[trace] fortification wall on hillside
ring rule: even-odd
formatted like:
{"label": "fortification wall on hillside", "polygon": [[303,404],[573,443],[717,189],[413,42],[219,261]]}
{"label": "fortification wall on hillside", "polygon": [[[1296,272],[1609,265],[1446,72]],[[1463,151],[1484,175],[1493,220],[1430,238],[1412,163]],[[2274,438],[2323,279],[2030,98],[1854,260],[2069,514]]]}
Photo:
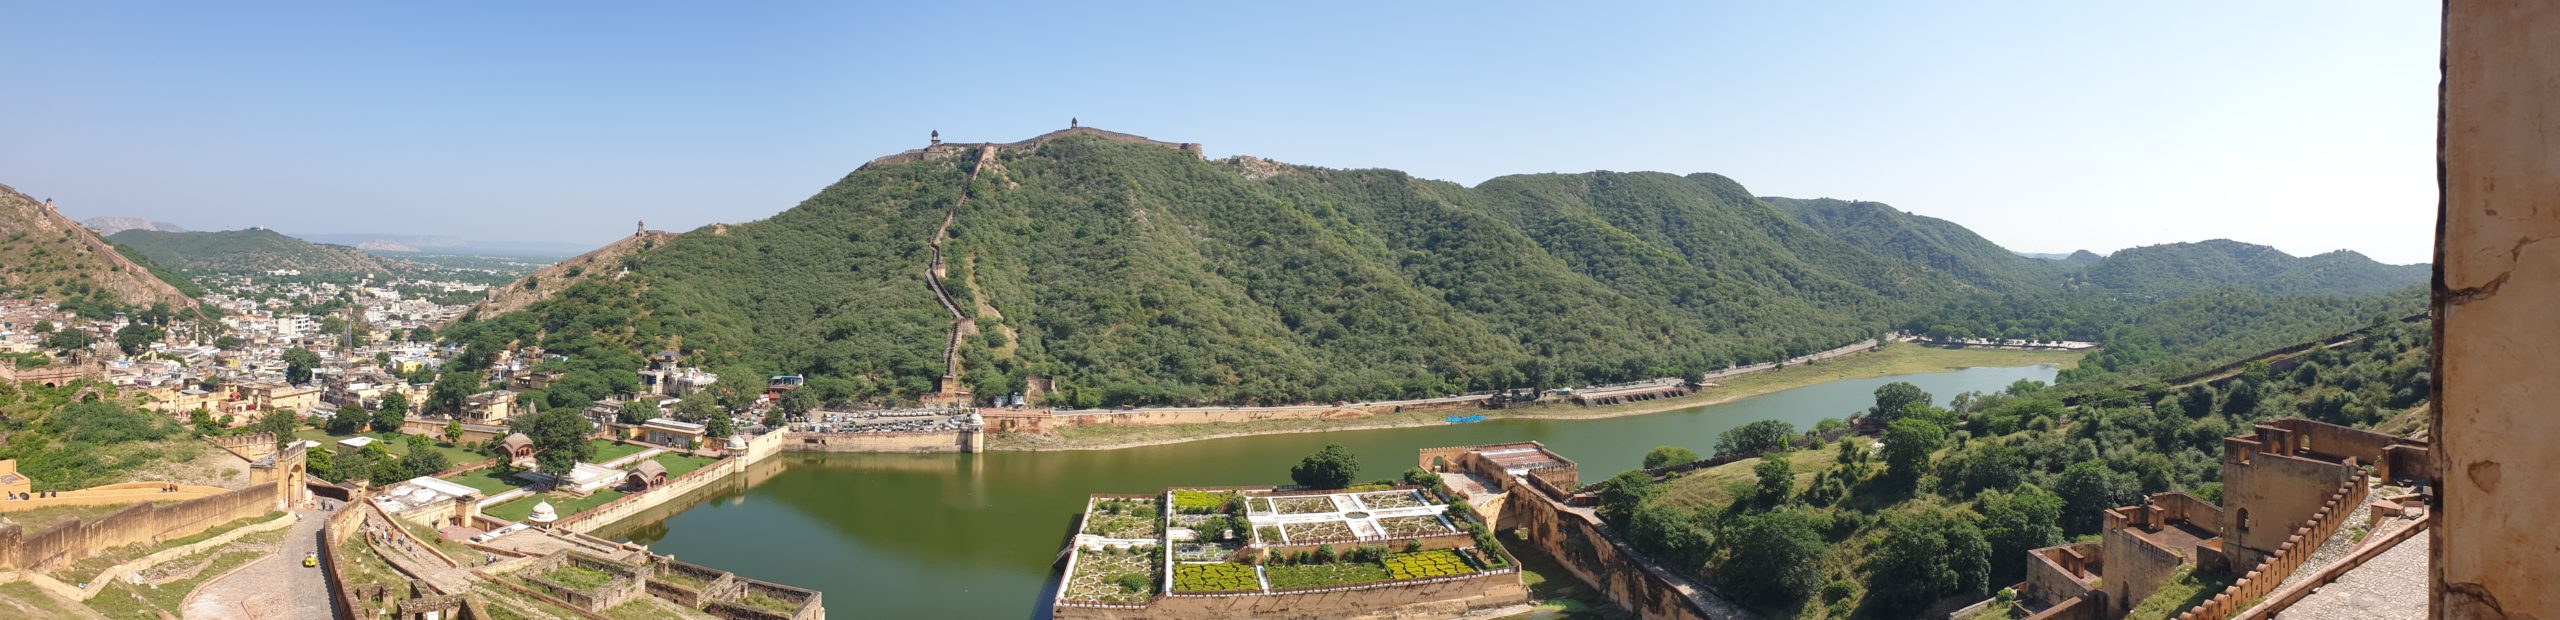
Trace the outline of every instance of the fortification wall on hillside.
{"label": "fortification wall on hillside", "polygon": [[1204,155],[1204,148],[1196,143],[1177,143],[1160,141],[1141,136],[1086,127],[1075,127],[1051,132],[1023,140],[1009,143],[936,143],[924,148],[911,150],[874,159],[857,169],[896,164],[953,159],[976,153],[980,148],[991,147],[1001,150],[1031,150],[1049,141],[1072,136],[1093,136],[1123,142],[1157,146],[1184,152],[1196,157]]}
{"label": "fortification wall on hillside", "polygon": [[1684,589],[1704,590],[1704,586],[1688,581],[1633,553],[1595,517],[1561,503],[1514,477],[1505,482],[1507,499],[1500,513],[1499,529],[1525,529],[1524,541],[1565,568],[1574,578],[1593,588],[1612,604],[1646,619],[1695,620],[1748,616],[1739,610],[1710,609],[1710,603],[1689,595]]}
{"label": "fortification wall on hillside", "polygon": [[276,509],[278,487],[274,485],[258,485],[230,492],[167,505],[137,504],[101,517],[68,521],[41,532],[30,533],[15,524],[0,526],[0,566],[39,569],[84,558],[112,548],[139,543],[155,543],[187,536],[233,520],[266,514]]}

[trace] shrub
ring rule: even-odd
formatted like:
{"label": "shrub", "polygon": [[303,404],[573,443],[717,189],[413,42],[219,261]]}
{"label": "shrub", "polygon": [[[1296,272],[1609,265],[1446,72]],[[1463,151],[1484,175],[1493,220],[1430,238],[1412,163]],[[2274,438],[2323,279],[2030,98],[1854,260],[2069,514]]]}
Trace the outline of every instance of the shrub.
{"label": "shrub", "polygon": [[1253,567],[1241,564],[1225,563],[1210,564],[1181,564],[1174,567],[1174,589],[1180,591],[1204,591],[1208,592],[1254,590],[1259,589],[1259,582]]}
{"label": "shrub", "polygon": [[1236,497],[1236,493],[1228,492],[1194,491],[1190,490],[1177,490],[1174,494],[1173,505],[1176,512],[1187,514],[1215,514],[1230,501]]}
{"label": "shrub", "polygon": [[1124,590],[1130,592],[1139,592],[1145,590],[1148,585],[1148,580],[1145,575],[1137,573],[1122,574],[1115,582]]}

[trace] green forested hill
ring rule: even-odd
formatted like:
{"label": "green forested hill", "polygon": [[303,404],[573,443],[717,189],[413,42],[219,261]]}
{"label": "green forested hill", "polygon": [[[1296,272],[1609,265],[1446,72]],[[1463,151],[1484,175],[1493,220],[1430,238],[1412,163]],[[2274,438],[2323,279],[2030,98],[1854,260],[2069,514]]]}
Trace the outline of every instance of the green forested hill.
{"label": "green forested hill", "polygon": [[2277,294],[2367,294],[2391,291],[2426,282],[2431,273],[2426,265],[2384,265],[2351,251],[2338,251],[2307,257],[2293,257],[2271,247],[2218,239],[2199,242],[2137,247],[2117,252],[2088,268],[2083,277],[2089,283],[2115,291],[2147,295],[2176,295],[2221,285],[2234,285]]}
{"label": "green forested hill", "polygon": [[209,272],[231,272],[285,269],[327,273],[384,273],[393,269],[386,262],[352,247],[311,243],[263,228],[250,228],[241,230],[213,232],[172,232],[137,229],[124,230],[108,236],[108,240],[128,247],[149,257],[157,264],[188,271]]}
{"label": "green forested hill", "polygon": [[2034,259],[2018,255],[1953,222],[1902,212],[1884,203],[1827,199],[1801,199],[1770,197],[1761,199],[1824,233],[1867,250],[1943,271],[1981,286],[2014,288],[2049,281],[2072,266],[2068,262]]}
{"label": "green forested hill", "polygon": [[977,330],[961,347],[965,379],[981,396],[1021,391],[1037,377],[1054,380],[1053,401],[1078,405],[1179,402],[1301,402],[1414,396],[1496,388],[1550,386],[1685,374],[1828,348],[1941,315],[1974,299],[2020,297],[2069,310],[2066,267],[2011,255],[1959,226],[1863,202],[1762,200],[1724,176],[1601,172],[1500,177],[1471,188],[1385,170],[1337,170],[1281,165],[1247,157],[1213,161],[1170,147],[1081,129],[1004,147],[982,163],[974,146],[874,162],[772,219],[695,230],[624,255],[618,269],[582,269],[515,285],[557,292],[523,310],[462,322],[446,335],[472,347],[465,369],[510,343],[533,344],[608,368],[636,361],[635,352],[677,350],[728,375],[802,374],[826,398],[908,398],[934,390],[951,321],[924,281],[933,233],[953,206],[946,285]]}

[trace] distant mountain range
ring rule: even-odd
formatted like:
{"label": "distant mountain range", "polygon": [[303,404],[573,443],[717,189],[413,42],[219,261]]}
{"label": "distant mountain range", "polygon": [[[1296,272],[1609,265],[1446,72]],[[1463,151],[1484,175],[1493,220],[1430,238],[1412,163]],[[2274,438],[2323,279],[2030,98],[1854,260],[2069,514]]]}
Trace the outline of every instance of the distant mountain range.
{"label": "distant mountain range", "polygon": [[408,252],[451,254],[469,254],[531,258],[559,259],[577,255],[594,248],[577,244],[539,241],[491,240],[467,239],[462,237],[371,233],[288,233],[295,237],[313,242],[351,246],[370,251],[393,253]]}
{"label": "distant mountain range", "polygon": [[213,232],[168,232],[132,229],[109,235],[109,240],[134,249],[162,265],[193,272],[251,272],[287,269],[321,273],[360,273],[387,274],[395,267],[384,260],[353,247],[329,244],[316,244],[263,228],[251,228],[241,230]]}
{"label": "distant mountain range", "polygon": [[[835,396],[907,399],[935,389],[958,311],[960,379],[982,396],[1021,390],[1030,377],[1052,378],[1066,403],[1308,402],[1666,376],[1820,350],[1897,328],[1964,299],[2086,291],[2138,300],[2233,287],[2273,294],[2358,294],[2423,283],[2425,266],[2386,266],[2347,252],[2300,258],[2228,240],[2139,248],[2103,258],[2083,251],[2057,261],[2022,257],[1954,223],[1905,213],[1878,202],[1758,197],[1722,175],[1606,172],[1501,176],[1471,188],[1386,170],[1334,170],[1242,157],[1205,161],[1194,147],[1083,128],[1004,145],[947,144],[874,160],[792,209],[760,221],[624,240],[607,251],[559,265],[507,287],[461,335],[482,352],[537,334],[544,348],[592,360],[679,349],[701,363],[752,374],[801,373]],[[946,220],[943,247],[949,310],[926,280]]]}
{"label": "distant mountain range", "polygon": [[186,228],[170,223],[154,221],[142,218],[113,216],[101,216],[81,220],[80,223],[94,230],[100,235],[110,235],[127,230],[138,230],[172,232],[188,232]]}

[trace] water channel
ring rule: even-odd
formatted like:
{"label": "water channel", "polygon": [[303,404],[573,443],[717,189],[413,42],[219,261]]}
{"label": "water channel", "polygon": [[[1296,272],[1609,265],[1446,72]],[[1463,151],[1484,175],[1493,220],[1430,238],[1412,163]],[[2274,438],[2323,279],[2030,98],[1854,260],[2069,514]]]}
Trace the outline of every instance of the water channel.
{"label": "water channel", "polygon": [[1994,391],[2023,378],[2050,382],[2058,370],[2052,366],[1984,368],[1830,382],[1719,404],[1649,415],[1593,420],[1500,420],[1432,427],[1244,437],[1115,450],[954,455],[786,453],[767,460],[744,477],[598,531],[597,535],[649,544],[655,551],[746,576],[821,590],[831,616],[843,618],[1017,618],[1045,616],[1052,561],[1066,540],[1086,493],[1146,493],[1177,485],[1287,484],[1289,466],[1328,442],[1344,443],[1361,459],[1361,479],[1390,478],[1413,466],[1419,448],[1536,440],[1577,461],[1586,484],[1636,466],[1644,452],[1657,445],[1679,445],[1707,454],[1721,431],[1759,419],[1784,420],[1803,430],[1822,418],[1846,416],[1871,404],[1873,389],[1892,381],[1912,381],[1940,400],[1965,391]]}

